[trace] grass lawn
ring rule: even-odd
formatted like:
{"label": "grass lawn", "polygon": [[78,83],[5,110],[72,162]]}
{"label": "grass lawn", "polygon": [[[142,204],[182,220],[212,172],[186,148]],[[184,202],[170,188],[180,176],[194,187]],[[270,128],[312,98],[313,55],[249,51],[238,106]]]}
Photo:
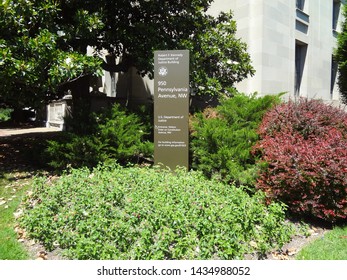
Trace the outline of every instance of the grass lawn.
{"label": "grass lawn", "polygon": [[13,173],[0,173],[0,260],[19,260],[28,259],[29,256],[23,245],[17,241],[17,235],[14,229],[16,221],[14,215],[20,203],[23,196],[28,188],[29,176],[29,172],[15,172]]}
{"label": "grass lawn", "polygon": [[326,234],[321,238],[313,242],[302,249],[297,256],[297,260],[347,260],[347,226],[343,227],[337,227],[332,230]]}

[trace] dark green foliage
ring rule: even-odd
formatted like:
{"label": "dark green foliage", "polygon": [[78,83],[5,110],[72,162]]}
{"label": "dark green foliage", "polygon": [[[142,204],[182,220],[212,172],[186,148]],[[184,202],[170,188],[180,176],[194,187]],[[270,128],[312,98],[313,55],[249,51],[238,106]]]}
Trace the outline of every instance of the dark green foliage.
{"label": "dark green foliage", "polygon": [[176,175],[164,170],[130,167],[125,169],[113,164],[109,166],[100,166],[92,171],[85,169],[74,170],[68,175],[64,175],[55,181],[49,182],[44,178],[40,178],[35,182],[32,194],[25,203],[24,215],[21,219],[21,223],[26,229],[30,237],[40,240],[50,250],[60,246],[70,259],[160,259],[240,259],[247,253],[256,253],[263,254],[272,248],[281,246],[288,241],[293,232],[291,227],[284,221],[284,205],[272,202],[267,208],[264,204],[264,195],[260,192],[251,197],[241,189],[215,181],[206,180],[200,172],[186,172],[178,169]]}
{"label": "dark green foliage", "polygon": [[192,166],[194,169],[201,170],[209,177],[217,176],[224,181],[233,182],[237,184],[244,184],[251,185],[254,181],[256,174],[255,158],[249,152],[258,139],[257,129],[265,112],[275,104],[280,102],[279,96],[273,96],[257,97],[256,95],[248,96],[241,94],[236,94],[233,98],[222,100],[221,105],[214,109],[207,109],[202,113],[198,113],[193,121],[193,130],[191,142],[192,158]]}
{"label": "dark green foliage", "polygon": [[338,80],[338,84],[341,96],[343,103],[347,104],[347,19],[347,6],[343,4],[343,14],[345,19],[344,20],[342,24],[342,31],[338,34],[337,47],[336,51],[335,52],[335,58],[338,64],[338,71],[339,75]]}
{"label": "dark green foliage", "polygon": [[93,135],[89,136],[81,136],[76,134],[70,133],[66,133],[58,140],[50,140],[46,149],[45,153],[47,156],[48,164],[55,169],[60,170],[64,169],[67,167],[77,167],[84,166],[91,167],[96,166],[97,163],[106,159],[105,154],[102,153],[103,145],[98,138]]}
{"label": "dark green foliage", "polygon": [[[5,103],[14,108],[30,107],[39,108],[44,105],[47,101],[58,97],[58,86],[85,75],[102,75],[100,58],[86,56],[86,44],[82,42],[80,47],[73,45],[71,41],[80,42],[85,40],[69,37],[68,19],[63,17],[62,1],[48,0],[19,0],[13,1],[5,0],[0,2],[0,97]],[[93,32],[97,23],[89,22],[89,35]],[[69,27],[76,31],[81,29],[75,25]],[[79,34],[81,38],[86,38],[86,34]],[[87,24],[81,20],[81,25]],[[64,33],[66,37],[62,38]]]}
{"label": "dark green foliage", "polygon": [[90,167],[96,166],[98,162],[110,159],[115,159],[120,163],[125,164],[138,161],[142,156],[150,156],[152,153],[152,143],[143,140],[147,133],[138,116],[134,114],[128,113],[115,104],[112,109],[98,115],[92,115],[91,120],[84,132],[89,131],[89,134],[64,133],[63,137],[58,141],[49,141],[46,153],[49,160],[49,165],[57,169],[63,169],[68,166],[75,167],[85,166]]}

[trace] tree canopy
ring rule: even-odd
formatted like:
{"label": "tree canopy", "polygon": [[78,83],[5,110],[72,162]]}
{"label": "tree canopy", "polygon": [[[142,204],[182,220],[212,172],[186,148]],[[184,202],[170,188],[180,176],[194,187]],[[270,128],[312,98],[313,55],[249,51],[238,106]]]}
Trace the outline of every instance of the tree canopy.
{"label": "tree canopy", "polygon": [[[235,35],[236,25],[231,13],[223,13],[217,18],[205,14],[213,0],[179,0],[173,1],[151,0],[20,0],[2,0],[0,4],[0,101],[16,106],[35,106],[59,96],[59,86],[87,75],[102,75],[102,69],[113,72],[125,72],[131,66],[135,66],[142,75],[153,74],[153,51],[168,49],[187,49],[191,51],[191,86],[200,90],[197,94],[216,94],[254,73],[246,47]],[[108,64],[100,58],[100,53],[105,50],[113,56],[118,64]],[[86,51],[87,46],[92,46],[95,51],[93,56],[87,56]]]}
{"label": "tree canopy", "polygon": [[341,95],[341,99],[343,103],[347,104],[347,6],[343,4],[343,11],[344,21],[342,22],[341,31],[338,35],[337,46],[337,48],[335,52],[335,58],[338,64],[338,82],[339,90]]}

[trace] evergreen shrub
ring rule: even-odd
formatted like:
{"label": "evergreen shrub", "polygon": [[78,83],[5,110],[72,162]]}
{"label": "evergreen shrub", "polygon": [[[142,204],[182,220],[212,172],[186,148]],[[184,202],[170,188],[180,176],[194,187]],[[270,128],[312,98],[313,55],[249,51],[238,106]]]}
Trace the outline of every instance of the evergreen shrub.
{"label": "evergreen shrub", "polygon": [[258,139],[257,129],[261,122],[264,113],[274,105],[280,103],[280,95],[259,97],[254,94],[249,96],[239,93],[233,97],[228,99],[222,100],[218,107],[205,109],[202,113],[197,113],[192,120],[191,147],[192,167],[197,170],[201,170],[207,177],[217,177],[223,181],[246,185],[251,185],[255,182],[256,172],[255,158],[250,152],[252,147]]}
{"label": "evergreen shrub", "polygon": [[29,237],[40,241],[50,250],[60,247],[69,259],[138,259],[142,260],[149,259],[161,260],[168,259],[242,259],[245,253],[264,254],[273,248],[278,248],[288,241],[293,233],[293,227],[285,221],[284,205],[280,203],[272,203],[266,207],[264,194],[260,191],[252,197],[241,189],[212,180],[207,180],[201,172],[188,172],[179,169],[175,174],[169,171],[155,168],[123,167],[113,164],[99,166],[91,171],[85,168],[75,169],[55,180],[39,178],[34,182],[33,189],[23,205],[24,214],[20,217],[20,223],[26,230]]}
{"label": "evergreen shrub", "polygon": [[46,149],[46,157],[49,161],[49,165],[56,169],[64,169],[68,166],[75,168],[83,166],[90,167],[95,167],[99,162],[114,159],[123,164],[138,162],[143,157],[152,155],[153,151],[153,144],[145,139],[147,133],[146,128],[141,122],[139,117],[135,114],[126,111],[116,104],[110,110],[98,115],[94,114],[90,118],[89,128],[84,130],[84,134],[79,134],[71,132],[64,133],[58,140],[50,140]]}
{"label": "evergreen shrub", "polygon": [[332,222],[347,219],[347,112],[326,104],[321,101],[301,99],[296,102],[292,101],[277,106],[266,114],[260,127],[259,132],[261,139],[253,150],[261,154],[261,159],[265,164],[257,183],[257,188],[265,191],[270,198],[279,199],[288,205],[290,211],[302,215],[306,215]]}

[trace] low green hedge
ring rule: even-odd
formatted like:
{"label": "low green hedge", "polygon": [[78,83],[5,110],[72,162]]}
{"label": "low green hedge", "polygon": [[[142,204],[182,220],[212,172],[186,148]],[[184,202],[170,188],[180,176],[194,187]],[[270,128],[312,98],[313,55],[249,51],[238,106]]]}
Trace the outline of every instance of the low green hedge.
{"label": "low green hedge", "polygon": [[164,170],[132,167],[126,169],[116,165],[109,166],[100,166],[92,171],[85,169],[75,169],[50,184],[45,178],[39,178],[35,181],[32,195],[26,200],[24,214],[21,218],[21,225],[27,230],[30,237],[39,240],[50,250],[59,247],[65,249],[65,254],[72,259],[242,259],[245,253],[264,253],[271,248],[280,246],[289,240],[293,229],[284,221],[284,205],[275,202],[268,206],[264,206],[264,195],[260,192],[251,197],[241,189],[212,180],[206,180],[200,172],[187,172],[178,170],[176,175]]}
{"label": "low green hedge", "polygon": [[79,133],[73,132],[65,132],[57,139],[48,141],[45,151],[43,156],[48,164],[56,170],[63,170],[69,166],[74,168],[85,167],[93,168],[100,162],[106,161],[110,159],[115,159],[120,163],[125,165],[130,162],[135,163],[139,162],[145,157],[151,157],[153,153],[153,143],[147,140],[147,135],[151,133],[148,130],[148,125],[143,124],[139,115],[128,111],[119,105],[115,104],[110,110],[105,109],[102,113],[88,115],[89,124],[82,123],[80,124],[75,120],[69,120],[74,123],[74,127],[80,129]]}

